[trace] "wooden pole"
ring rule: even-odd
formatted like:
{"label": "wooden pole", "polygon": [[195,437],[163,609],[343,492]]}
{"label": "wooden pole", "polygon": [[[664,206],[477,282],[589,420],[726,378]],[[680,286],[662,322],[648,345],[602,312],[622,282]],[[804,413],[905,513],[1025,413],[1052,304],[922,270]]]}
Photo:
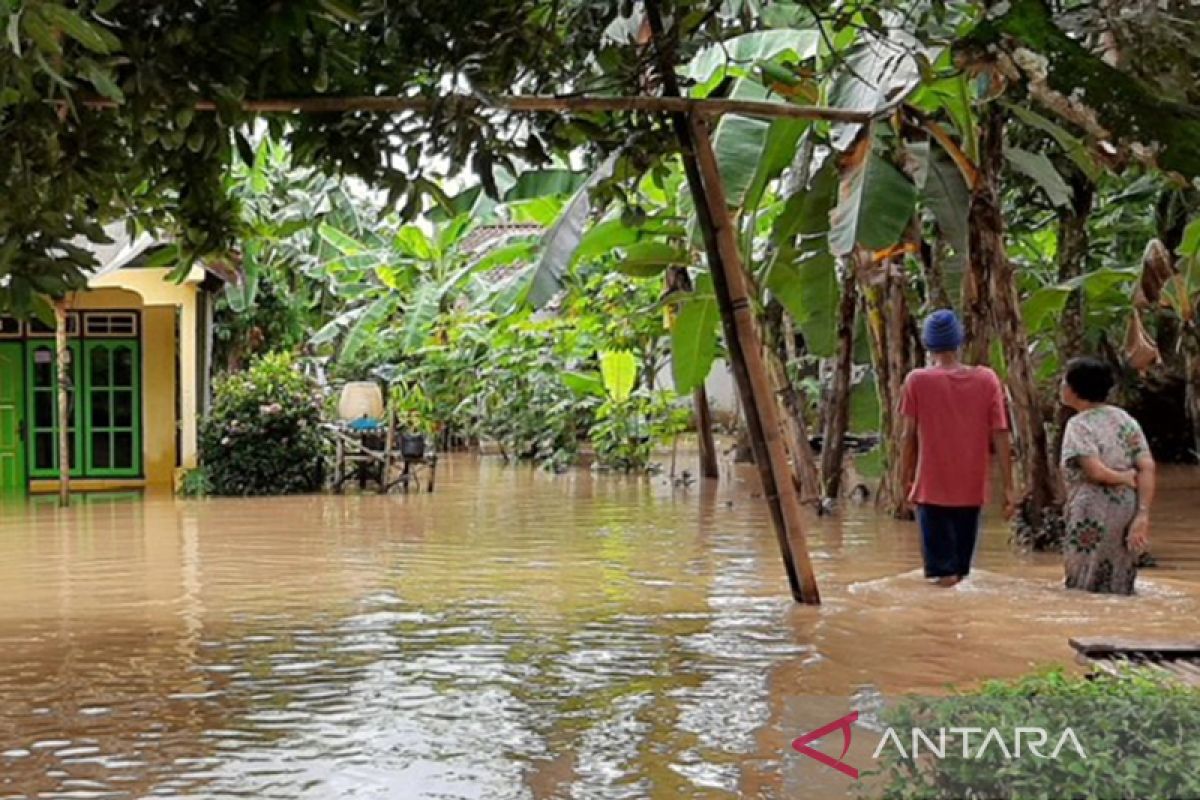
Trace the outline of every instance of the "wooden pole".
{"label": "wooden pole", "polygon": [[782,438],[778,406],[763,358],[762,342],[756,329],[735,229],[730,217],[715,155],[712,148],[708,121],[693,117],[690,124],[694,154],[703,185],[702,195],[695,197],[697,204],[706,203],[719,256],[718,263],[712,264],[714,288],[726,327],[726,336],[735,365],[740,362],[742,368],[736,370],[765,495],[773,510],[781,552],[793,584],[793,594],[798,601],[810,604],[820,604],[819,593],[807,548],[802,510]]}
{"label": "wooden pole", "polygon": [[[741,258],[705,120],[676,111],[671,117],[705,245],[731,362],[742,401],[760,475],[792,595],[800,603],[819,604],[819,592],[807,552],[802,523],[802,512],[781,439],[778,411],[762,358],[762,343],[754,325]],[[654,46],[658,51],[663,92],[669,96],[680,96],[673,60],[666,46],[658,0],[647,0],[645,8]]]}
{"label": "wooden pole", "polygon": [[67,303],[65,297],[54,300],[57,375],[56,382],[58,429],[59,502],[62,507],[68,507],[70,502],[70,407],[69,396],[71,380],[70,357],[68,346],[67,311]]}
{"label": "wooden pole", "polygon": [[[494,110],[529,113],[593,113],[604,112],[685,113],[701,112],[713,116],[729,114],[767,119],[784,118],[822,120],[851,123],[866,123],[876,118],[888,116],[894,109],[870,112],[778,102],[660,96],[625,96],[603,97],[575,96],[498,96],[485,100],[473,95],[449,94],[437,98],[377,96],[335,97],[317,97],[245,100],[235,105],[240,111],[259,114],[428,113],[436,109],[455,110],[464,112]],[[118,108],[119,103],[100,97],[87,97],[79,101],[84,107],[100,110]],[[219,110],[218,104],[209,100],[200,100],[193,105],[196,111],[212,112]]]}

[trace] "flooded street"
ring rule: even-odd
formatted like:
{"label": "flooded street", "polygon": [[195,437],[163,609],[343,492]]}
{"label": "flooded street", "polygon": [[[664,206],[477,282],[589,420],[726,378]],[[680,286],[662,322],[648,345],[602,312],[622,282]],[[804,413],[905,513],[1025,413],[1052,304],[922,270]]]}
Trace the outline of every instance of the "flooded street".
{"label": "flooded street", "polygon": [[993,513],[969,582],[948,591],[923,582],[916,528],[851,507],[842,518],[812,518],[810,544],[825,604],[800,608],[790,601],[764,505],[751,497],[752,473],[716,486],[673,489],[662,477],[636,480],[573,472],[558,476],[464,456],[443,460],[434,495],[185,500],[94,497],[63,513],[48,501],[0,507],[0,797],[413,798],[713,798],[790,796],[784,766],[789,742],[805,728],[795,717],[795,698],[818,695],[840,701],[867,687],[884,693],[929,692],[1072,660],[1069,635],[1195,636],[1200,605],[1200,541],[1194,521],[1200,473],[1165,470],[1152,533],[1159,568],[1142,571],[1134,599],[1065,593],[1057,556],[1017,556]]}

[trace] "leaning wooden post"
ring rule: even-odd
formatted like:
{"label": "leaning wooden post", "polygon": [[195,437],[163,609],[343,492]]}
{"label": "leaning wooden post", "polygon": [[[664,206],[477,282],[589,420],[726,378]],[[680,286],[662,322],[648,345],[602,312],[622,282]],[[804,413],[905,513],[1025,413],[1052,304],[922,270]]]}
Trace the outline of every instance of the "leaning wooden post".
{"label": "leaning wooden post", "polygon": [[[760,476],[793,597],[799,602],[820,604],[819,593],[806,546],[802,523],[802,512],[780,434],[778,410],[762,358],[762,344],[754,324],[743,268],[706,122],[683,113],[670,114],[705,245],[730,359],[742,402]],[[669,97],[680,97],[672,58],[665,41],[658,0],[647,0],[645,8],[653,45],[658,51],[663,93]]]}
{"label": "leaning wooden post", "polygon": [[790,578],[799,582],[792,587],[796,600],[811,604],[819,604],[819,593],[807,549],[802,510],[782,437],[778,405],[764,360],[762,342],[755,325],[744,268],[709,132],[709,121],[694,116],[690,122],[694,153],[702,183],[702,195],[694,197],[697,204],[706,203],[719,260],[711,264],[714,287],[725,328],[727,342],[735,365],[740,362],[742,369],[736,369],[765,494],[777,520],[777,534]]}
{"label": "leaning wooden post", "polygon": [[70,409],[69,396],[71,377],[67,322],[67,303],[65,298],[59,298],[54,301],[57,373],[56,384],[58,415],[58,433],[59,501],[62,508],[70,505],[70,456],[69,415]]}

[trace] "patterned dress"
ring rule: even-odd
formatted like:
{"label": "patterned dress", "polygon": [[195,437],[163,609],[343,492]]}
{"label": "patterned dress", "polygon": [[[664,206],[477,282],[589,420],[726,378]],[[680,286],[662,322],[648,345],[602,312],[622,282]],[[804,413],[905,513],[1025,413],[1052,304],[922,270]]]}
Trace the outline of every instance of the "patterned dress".
{"label": "patterned dress", "polygon": [[1062,462],[1067,489],[1065,557],[1066,587],[1100,593],[1131,594],[1134,588],[1138,556],[1126,547],[1126,537],[1137,510],[1137,491],[1129,487],[1102,486],[1088,481],[1081,468],[1080,458],[1096,456],[1105,466],[1117,471],[1132,469],[1139,458],[1149,452],[1145,437],[1138,423],[1123,410],[1113,406],[1101,405],[1076,414],[1067,424],[1063,443]]}

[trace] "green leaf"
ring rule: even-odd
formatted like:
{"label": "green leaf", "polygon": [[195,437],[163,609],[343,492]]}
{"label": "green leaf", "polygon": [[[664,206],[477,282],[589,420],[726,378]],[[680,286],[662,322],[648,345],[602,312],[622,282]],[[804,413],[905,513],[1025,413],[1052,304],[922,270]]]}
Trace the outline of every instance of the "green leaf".
{"label": "green leaf", "polygon": [[881,430],[882,418],[880,401],[875,378],[873,372],[868,372],[860,381],[851,388],[849,421],[848,426],[849,432],[857,434],[877,432]]}
{"label": "green leaf", "polygon": [[1050,135],[1063,149],[1076,166],[1093,182],[1100,181],[1104,170],[1092,155],[1086,144],[1079,138],[1074,136],[1060,126],[1029,108],[1013,103],[1004,103],[1004,107],[1026,124]]}
{"label": "green leaf", "polygon": [[564,169],[542,169],[523,171],[504,195],[504,201],[509,202],[558,195],[567,195],[576,192],[587,180],[588,174]]}
{"label": "green leaf", "polygon": [[1200,258],[1200,216],[1189,223],[1185,229],[1181,242],[1177,249],[1177,254],[1186,259],[1195,259]]}
{"label": "green leaf", "polygon": [[740,204],[743,209],[750,211],[758,208],[770,183],[781,175],[790,165],[795,156],[799,140],[810,125],[809,120],[791,119],[779,119],[772,122],[767,132],[754,174],[745,191]]}
{"label": "green leaf", "polygon": [[75,40],[88,49],[99,54],[108,54],[120,49],[120,41],[111,33],[102,27],[91,24],[67,7],[53,4],[40,4],[36,9],[50,25],[61,29],[63,33]]}
{"label": "green leaf", "polygon": [[363,19],[359,13],[348,3],[341,0],[320,0],[321,7],[332,16],[344,22],[355,24],[363,24]]}
{"label": "green leaf", "polygon": [[961,172],[948,153],[939,145],[931,145],[929,153],[927,176],[922,194],[926,204],[932,212],[943,237],[953,248],[956,258],[947,261],[948,272],[961,273],[969,252],[969,228],[968,219],[971,201],[971,193]]}
{"label": "green leaf", "polygon": [[1005,157],[1014,168],[1031,179],[1044,190],[1053,204],[1060,207],[1067,206],[1071,203],[1071,190],[1045,154],[1040,152],[1036,153],[1016,148],[1006,148]]}
{"label": "green leaf", "polygon": [[561,375],[564,384],[579,396],[584,397],[604,397],[605,393],[604,384],[600,375],[595,373],[583,373],[568,371]]}
{"label": "green leaf", "polygon": [[85,76],[101,95],[118,103],[124,102],[125,97],[120,87],[116,84],[110,71],[93,62],[89,62],[84,65],[84,72]]}
{"label": "green leaf", "polygon": [[394,306],[394,299],[392,295],[386,295],[375,300],[369,304],[356,320],[344,339],[338,356],[339,360],[351,360],[369,340],[377,335],[379,325],[392,313]]}
{"label": "green leaf", "polygon": [[20,38],[20,19],[22,15],[21,11],[9,12],[6,29],[7,35],[11,49],[14,55],[20,58],[22,54]]}
{"label": "green leaf", "polygon": [[[844,59],[844,65],[830,90],[828,104],[836,108],[878,113],[899,101],[920,84],[921,75],[913,54],[921,51],[920,43],[900,28],[895,28],[887,40],[873,36],[865,37]],[[833,126],[832,145],[836,151],[846,150],[854,143],[862,127],[859,122]]]}
{"label": "green leaf", "polygon": [[826,251],[817,251],[807,258],[799,261],[775,261],[767,277],[766,287],[792,316],[803,334],[810,354],[824,358],[835,356],[840,294],[835,259]]}
{"label": "green leaf", "polygon": [[23,13],[21,17],[21,27],[24,32],[34,43],[41,52],[55,57],[62,56],[62,48],[50,27],[40,15],[35,13]]}
{"label": "green leaf", "polygon": [[167,267],[179,260],[181,255],[179,246],[176,244],[171,244],[156,249],[141,265],[145,268],[162,268]]}
{"label": "green leaf", "polygon": [[631,351],[622,350],[620,351],[604,351],[599,353],[602,377],[605,390],[610,398],[615,402],[623,402],[628,399],[636,383],[637,364],[635,357]]}
{"label": "green leaf", "polygon": [[318,229],[319,236],[343,255],[348,256],[362,255],[368,252],[369,248],[362,243],[327,223],[322,223]]}
{"label": "green leaf", "polygon": [[680,394],[686,394],[703,385],[709,373],[717,351],[717,326],[719,322],[719,312],[712,290],[711,277],[707,274],[702,274],[697,277],[696,293],[683,302],[671,331],[672,369],[676,391]]}
{"label": "green leaf", "polygon": [[1072,289],[1060,286],[1047,286],[1034,291],[1022,304],[1022,319],[1031,334],[1051,329],[1056,326],[1057,320],[1062,313]]}
{"label": "green leaf", "polygon": [[728,205],[741,208],[747,192],[756,174],[770,125],[765,121],[734,115],[726,115],[719,121],[713,136],[712,143],[725,189]]}
{"label": "green leaf", "polygon": [[684,249],[661,242],[645,241],[625,248],[625,257],[615,266],[618,271],[634,277],[655,277],[671,266],[686,266],[689,262],[689,253]]}
{"label": "green leaf", "polygon": [[402,254],[420,261],[432,263],[438,259],[438,254],[431,240],[420,227],[415,224],[409,224],[402,227],[395,236],[394,243],[398,251]]}
{"label": "green leaf", "polygon": [[575,252],[579,245],[587,222],[591,214],[591,201],[589,192],[592,187],[612,175],[618,155],[614,153],[588,178],[562,210],[558,218],[544,236],[542,242],[542,255],[533,274],[528,300],[535,308],[540,308],[550,301],[562,287],[564,278],[574,260]]}
{"label": "green leaf", "polygon": [[257,242],[249,242],[243,247],[241,272],[242,280],[238,283],[226,284],[225,291],[226,298],[232,310],[236,313],[243,313],[253,307],[257,291],[261,271],[258,256],[258,249]]}
{"label": "green leaf", "polygon": [[804,61],[816,57],[822,37],[816,29],[777,29],[744,34],[704,48],[689,63],[684,73],[686,78],[696,84],[689,92],[694,97],[706,97],[727,77],[738,77],[750,74],[753,65],[764,60]]}
{"label": "green leaf", "polygon": [[444,293],[441,287],[434,285],[426,285],[419,289],[414,301],[405,311],[402,346],[406,352],[412,352],[420,348],[428,337],[430,329],[438,314]]}
{"label": "green leaf", "polygon": [[872,150],[870,136],[865,136],[854,150],[848,153],[842,167],[839,203],[831,213],[830,249],[836,255],[849,255],[857,245],[870,250],[882,249],[896,244],[911,221],[915,206],[916,190],[904,175]]}

